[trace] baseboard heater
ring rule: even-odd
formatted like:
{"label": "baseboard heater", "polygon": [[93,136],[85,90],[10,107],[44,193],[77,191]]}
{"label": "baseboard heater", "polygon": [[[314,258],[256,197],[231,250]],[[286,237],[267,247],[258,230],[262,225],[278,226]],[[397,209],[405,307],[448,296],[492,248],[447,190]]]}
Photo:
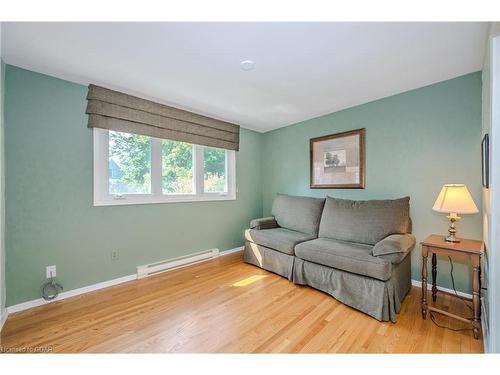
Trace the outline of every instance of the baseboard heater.
{"label": "baseboard heater", "polygon": [[219,249],[215,248],[183,256],[140,266],[137,267],[137,279],[140,279],[157,274],[171,270],[202,262],[208,260],[215,258],[219,256]]}

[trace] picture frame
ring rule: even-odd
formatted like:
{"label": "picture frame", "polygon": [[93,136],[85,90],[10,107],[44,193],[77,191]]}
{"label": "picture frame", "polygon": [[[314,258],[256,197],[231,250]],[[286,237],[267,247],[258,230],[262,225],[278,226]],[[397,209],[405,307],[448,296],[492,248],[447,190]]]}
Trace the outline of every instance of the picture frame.
{"label": "picture frame", "polygon": [[365,189],[365,138],[366,128],[361,128],[353,130],[310,139],[310,189]]}
{"label": "picture frame", "polygon": [[490,169],[489,162],[489,135],[487,132],[483,137],[481,145],[482,167],[482,185],[483,187],[488,189],[489,187],[490,173],[489,167]]}

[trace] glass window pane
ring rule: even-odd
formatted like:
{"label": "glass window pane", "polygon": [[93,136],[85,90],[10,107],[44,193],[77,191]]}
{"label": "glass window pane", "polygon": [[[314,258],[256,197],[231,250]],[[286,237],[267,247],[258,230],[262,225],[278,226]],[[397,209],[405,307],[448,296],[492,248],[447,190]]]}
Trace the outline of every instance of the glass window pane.
{"label": "glass window pane", "polygon": [[167,140],[162,141],[162,188],[164,194],[189,194],[194,192],[193,183],[193,146],[187,143]]}
{"label": "glass window pane", "polygon": [[227,182],[226,159],[226,151],[222,149],[208,147],[204,147],[204,192],[227,192]]}
{"label": "glass window pane", "polygon": [[151,191],[151,142],[150,137],[113,131],[109,131],[109,194],[149,194]]}

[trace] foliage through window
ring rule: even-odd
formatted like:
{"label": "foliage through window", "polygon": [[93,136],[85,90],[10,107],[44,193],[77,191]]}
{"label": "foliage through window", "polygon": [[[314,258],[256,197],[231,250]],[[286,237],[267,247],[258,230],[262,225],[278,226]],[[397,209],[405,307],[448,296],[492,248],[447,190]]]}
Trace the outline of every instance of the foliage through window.
{"label": "foliage through window", "polygon": [[146,136],[99,129],[94,129],[94,205],[130,204],[192,201],[203,200],[220,200],[235,199],[235,152],[233,151],[169,140],[163,140]]}
{"label": "foliage through window", "polygon": [[226,159],[225,150],[214,148],[204,147],[204,192],[227,192],[226,175]]}
{"label": "foliage through window", "polygon": [[193,170],[193,145],[186,143],[167,140],[162,141],[162,188],[164,193],[169,194],[180,194],[193,193],[194,189]]}
{"label": "foliage through window", "polygon": [[151,143],[149,137],[124,133],[109,131],[109,194],[123,194],[150,193],[151,189]]}

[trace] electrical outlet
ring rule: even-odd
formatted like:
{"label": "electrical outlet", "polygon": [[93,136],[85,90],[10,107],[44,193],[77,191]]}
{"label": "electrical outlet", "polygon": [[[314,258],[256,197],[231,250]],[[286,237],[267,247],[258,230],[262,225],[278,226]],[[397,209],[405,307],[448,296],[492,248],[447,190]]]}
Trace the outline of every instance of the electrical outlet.
{"label": "electrical outlet", "polygon": [[52,277],[56,277],[56,265],[51,265],[53,266],[47,266],[46,269],[46,278],[48,279]]}
{"label": "electrical outlet", "polygon": [[112,250],[111,253],[111,260],[115,261],[119,260],[119,251],[117,250]]}

